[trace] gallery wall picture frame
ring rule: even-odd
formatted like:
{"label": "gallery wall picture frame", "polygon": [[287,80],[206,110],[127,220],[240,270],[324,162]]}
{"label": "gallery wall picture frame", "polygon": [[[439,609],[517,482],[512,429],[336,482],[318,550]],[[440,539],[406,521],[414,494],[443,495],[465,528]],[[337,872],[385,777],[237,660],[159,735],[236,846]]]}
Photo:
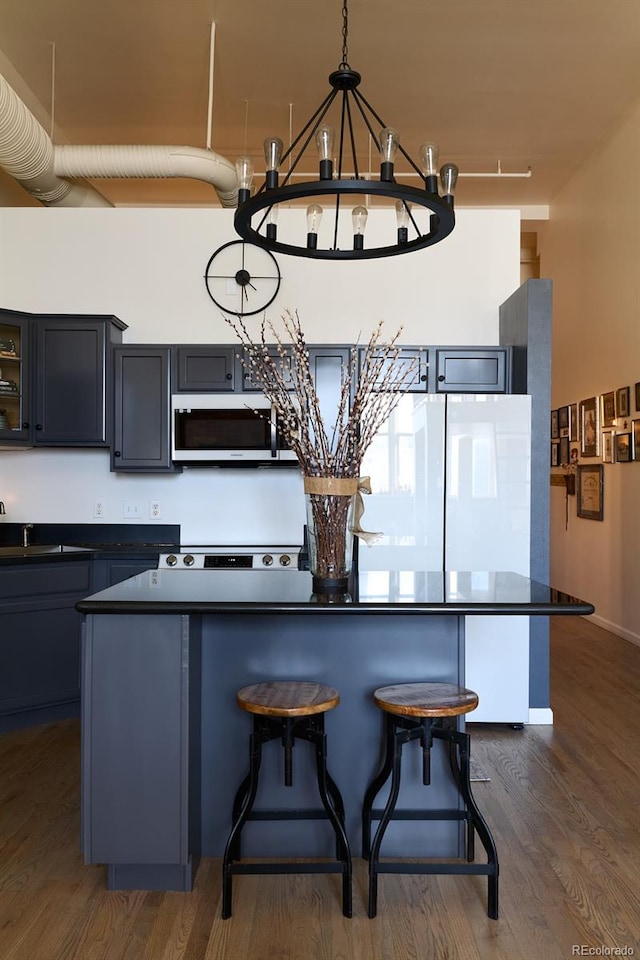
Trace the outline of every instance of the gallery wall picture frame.
{"label": "gallery wall picture frame", "polygon": [[550,433],[551,439],[559,439],[558,410],[551,410],[550,417]]}
{"label": "gallery wall picture frame", "polygon": [[570,415],[569,424],[570,422],[570,428],[569,439],[574,442],[579,441],[578,418],[578,406],[576,402],[569,405]]}
{"label": "gallery wall picture frame", "polygon": [[558,429],[560,438],[568,438],[570,433],[569,420],[569,406],[564,406],[559,408],[558,409]]}
{"label": "gallery wall picture frame", "polygon": [[636,412],[640,412],[640,381],[635,384],[635,408]]}
{"label": "gallery wall picture frame", "polygon": [[550,447],[550,463],[551,467],[557,467],[560,465],[559,454],[559,441],[552,441]]}
{"label": "gallery wall picture frame", "polygon": [[629,462],[631,459],[631,432],[626,432],[624,433],[619,433],[615,435],[616,462]]}
{"label": "gallery wall picture frame", "polygon": [[634,419],[632,422],[632,456],[633,460],[640,460],[640,419]]}
{"label": "gallery wall picture frame", "polygon": [[599,454],[599,441],[600,437],[599,416],[599,406],[598,399],[594,396],[580,402],[581,451],[583,457],[597,457]]}
{"label": "gallery wall picture frame", "polygon": [[630,388],[627,386],[618,389],[616,395],[616,410],[618,418],[630,417]]}
{"label": "gallery wall picture frame", "polygon": [[613,390],[602,395],[602,428],[611,427],[615,425],[616,417],[616,395]]}
{"label": "gallery wall picture frame", "polygon": [[568,436],[564,437],[561,437],[558,444],[559,448],[559,461],[560,465],[568,465],[570,461],[569,444],[569,440]]}
{"label": "gallery wall picture frame", "polygon": [[602,430],[602,459],[604,463],[611,463],[615,462],[614,431],[610,429]]}
{"label": "gallery wall picture frame", "polygon": [[577,516],[582,518],[602,521],[604,513],[604,468],[602,464],[589,464],[587,465],[578,465],[577,472]]}

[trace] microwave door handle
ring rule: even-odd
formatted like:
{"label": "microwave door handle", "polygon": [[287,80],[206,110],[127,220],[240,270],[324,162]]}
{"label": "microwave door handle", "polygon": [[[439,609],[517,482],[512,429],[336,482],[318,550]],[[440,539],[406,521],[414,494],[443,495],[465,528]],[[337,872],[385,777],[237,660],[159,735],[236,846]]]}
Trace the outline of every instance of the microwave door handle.
{"label": "microwave door handle", "polygon": [[271,409],[270,420],[271,458],[277,458],[277,421],[275,409],[272,405]]}

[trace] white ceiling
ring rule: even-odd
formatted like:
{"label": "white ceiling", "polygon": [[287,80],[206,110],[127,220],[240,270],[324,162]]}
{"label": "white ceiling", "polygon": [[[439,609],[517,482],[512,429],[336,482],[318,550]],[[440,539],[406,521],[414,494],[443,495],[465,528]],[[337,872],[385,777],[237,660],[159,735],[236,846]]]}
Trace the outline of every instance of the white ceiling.
{"label": "white ceiling", "polygon": [[[457,194],[458,206],[547,205],[593,148],[611,131],[640,95],[640,0],[349,0],[349,64],[363,75],[361,90],[385,121],[399,129],[403,144],[412,156],[426,138],[440,143],[441,159],[456,162],[463,173],[502,171],[523,173],[531,166],[532,178],[460,178]],[[173,144],[206,147],[211,22],[216,22],[211,148],[232,160],[244,152],[255,153],[257,169],[263,169],[260,144],[269,132],[289,140],[290,120],[294,135],[329,90],[327,75],[339,65],[342,52],[342,0],[12,0],[0,0],[0,48],[34,96],[55,119],[55,141],[76,144]],[[212,187],[191,180],[111,180],[94,183],[114,204],[217,204]]]}

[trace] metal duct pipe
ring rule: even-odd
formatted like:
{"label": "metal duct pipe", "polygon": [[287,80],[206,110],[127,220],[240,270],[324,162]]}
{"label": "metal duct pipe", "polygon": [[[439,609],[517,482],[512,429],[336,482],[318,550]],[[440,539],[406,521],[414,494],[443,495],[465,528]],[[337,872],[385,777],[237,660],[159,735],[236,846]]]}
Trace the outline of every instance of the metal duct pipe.
{"label": "metal duct pipe", "polygon": [[73,184],[59,178],[54,172],[54,149],[51,140],[46,132],[5,79],[0,74],[0,165],[23,186],[25,190],[47,206],[113,206],[89,185]]}
{"label": "metal duct pipe", "polygon": [[208,150],[183,146],[54,146],[48,134],[4,78],[0,74],[0,165],[31,194],[47,206],[113,206],[101,194],[88,184],[71,183],[63,178],[164,178],[183,177],[201,180],[212,185],[223,207],[235,207],[237,203],[237,179],[234,164],[219,155]]}
{"label": "metal duct pipe", "polygon": [[183,146],[149,145],[110,145],[88,146],[61,145],[54,147],[54,169],[57,175],[69,177],[108,178],[166,178],[185,177],[210,183],[214,188],[223,207],[236,207],[238,183],[234,164],[214,152],[203,149]]}

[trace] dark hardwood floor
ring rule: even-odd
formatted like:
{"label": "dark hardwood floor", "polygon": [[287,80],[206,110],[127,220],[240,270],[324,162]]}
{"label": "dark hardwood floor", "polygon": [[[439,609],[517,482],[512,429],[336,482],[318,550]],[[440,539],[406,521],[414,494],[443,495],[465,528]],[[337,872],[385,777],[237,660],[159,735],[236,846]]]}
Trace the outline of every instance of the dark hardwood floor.
{"label": "dark hardwood floor", "polygon": [[375,921],[366,918],[366,868],[356,859],[353,920],[341,915],[338,877],[330,876],[237,877],[233,919],[220,920],[220,861],[202,861],[193,893],[108,893],[102,866],[84,866],[79,850],[79,727],[74,720],[0,736],[0,960],[431,960],[564,960],[573,956],[640,955],[640,649],[583,619],[568,617],[552,621],[552,698],[555,726],[530,726],[521,731],[485,725],[471,726],[474,754],[491,781],[475,784],[474,793],[494,832],[501,859],[501,919],[495,923],[486,917],[486,879],[479,877],[383,876],[380,881],[379,914]]}

